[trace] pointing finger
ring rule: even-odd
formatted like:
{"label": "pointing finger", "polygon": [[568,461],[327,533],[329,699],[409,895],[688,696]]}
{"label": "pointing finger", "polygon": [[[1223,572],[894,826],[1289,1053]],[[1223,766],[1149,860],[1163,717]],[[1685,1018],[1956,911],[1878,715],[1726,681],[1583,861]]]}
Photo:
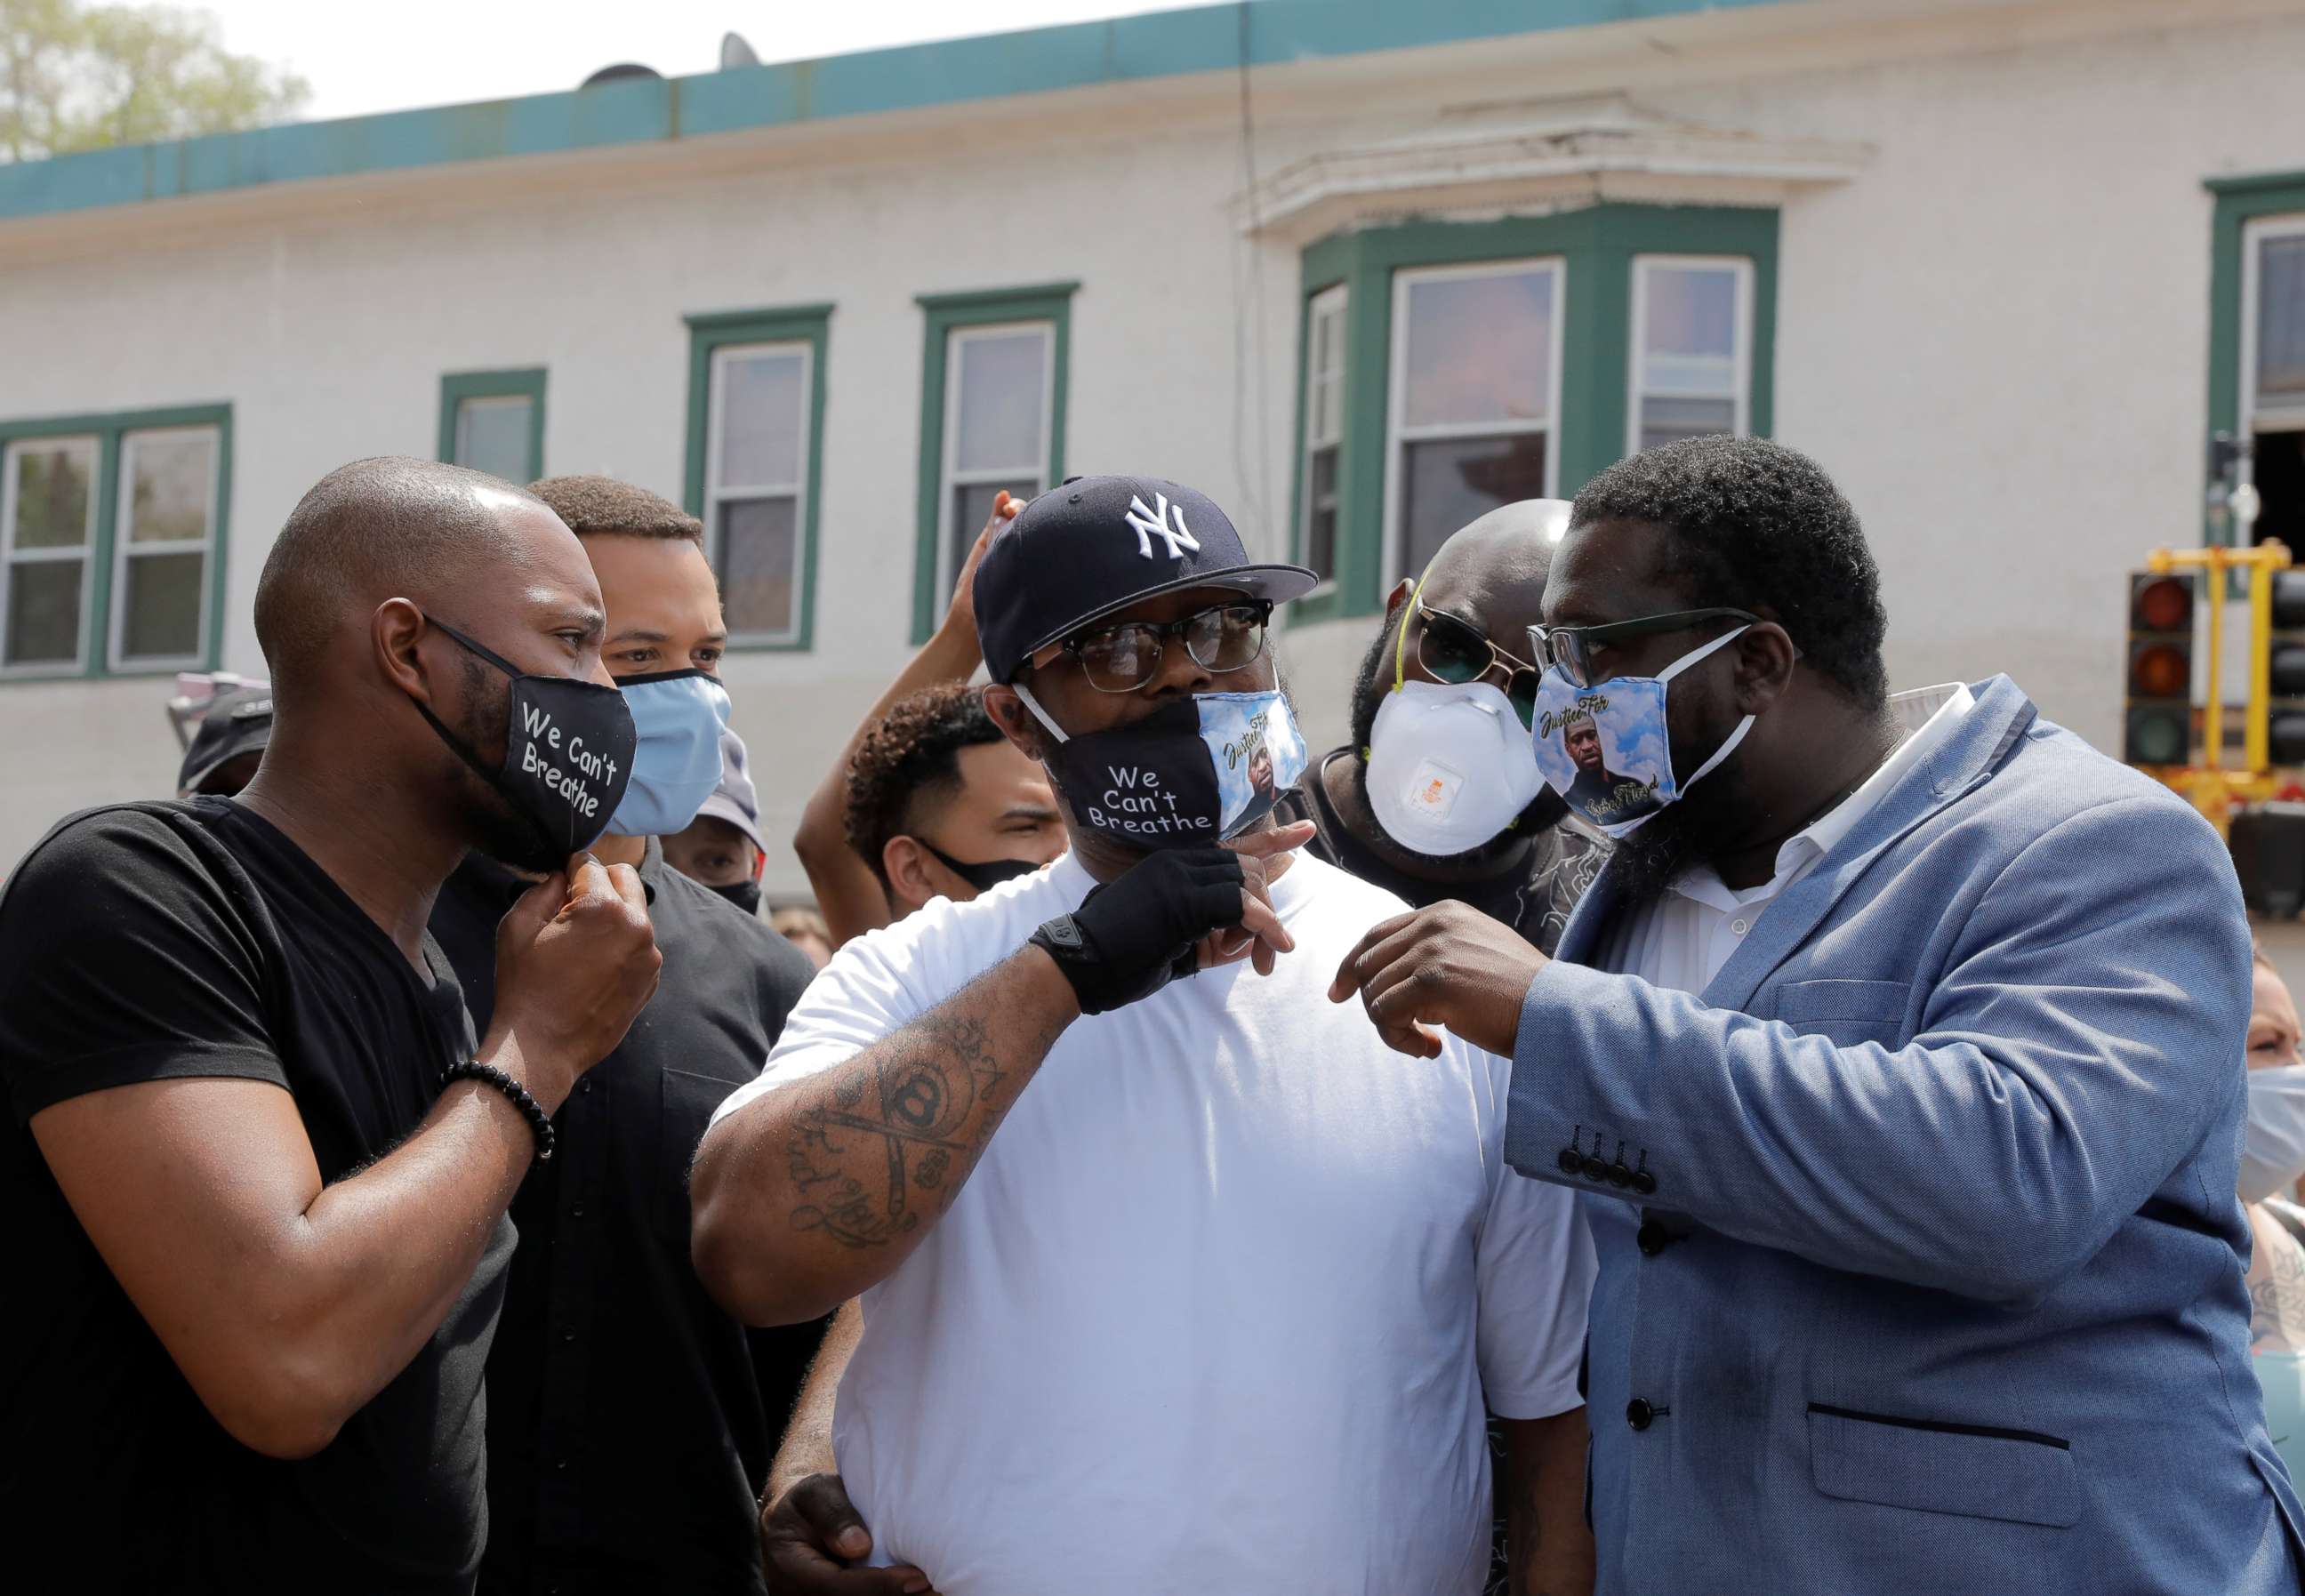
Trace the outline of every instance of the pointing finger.
{"label": "pointing finger", "polygon": [[1300,821],[1249,833],[1218,845],[1250,858],[1268,858],[1301,847],[1316,835],[1316,828],[1311,821]]}

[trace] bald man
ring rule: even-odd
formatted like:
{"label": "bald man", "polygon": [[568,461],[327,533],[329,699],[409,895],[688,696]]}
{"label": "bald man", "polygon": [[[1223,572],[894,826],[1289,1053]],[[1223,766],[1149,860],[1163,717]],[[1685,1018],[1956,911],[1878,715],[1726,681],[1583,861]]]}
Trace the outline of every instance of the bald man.
{"label": "bald man", "polygon": [[1541,672],[1527,658],[1527,626],[1538,623],[1553,547],[1568,519],[1567,501],[1529,500],[1501,505],[1451,535],[1419,577],[1405,578],[1389,594],[1384,623],[1365,653],[1352,692],[1351,743],[1318,760],[1277,811],[1284,820],[1312,820],[1319,829],[1308,851],[1420,906],[1449,898],[1469,902],[1549,954],[1605,855],[1595,836],[1566,822],[1567,808],[1537,776],[1528,734],[1528,711]]}
{"label": "bald man", "polygon": [[[0,1208],[13,1229],[8,1312],[0,1316],[0,1507],[12,1568],[67,1570],[75,1591],[469,1592],[486,1534],[481,1379],[514,1235],[505,1211],[524,1173],[550,1150],[548,1115],[619,1038],[654,988],[659,960],[635,875],[581,855],[621,796],[633,728],[601,661],[602,601],[583,548],[544,504],[484,474],[421,461],[359,461],[324,478],[289,517],[261,573],[255,619],[273,683],[275,728],[258,775],[238,798],[112,806],[67,818],[22,861],[0,904],[0,1072],[16,1122],[0,1142]],[[425,928],[437,887],[472,846],[550,872],[503,921],[492,1023],[475,1048],[456,982]]]}

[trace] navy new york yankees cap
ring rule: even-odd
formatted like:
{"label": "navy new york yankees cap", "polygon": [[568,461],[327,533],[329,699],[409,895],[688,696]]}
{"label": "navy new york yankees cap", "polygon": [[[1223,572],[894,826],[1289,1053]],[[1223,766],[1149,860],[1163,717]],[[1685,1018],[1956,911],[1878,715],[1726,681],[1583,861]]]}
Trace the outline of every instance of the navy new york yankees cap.
{"label": "navy new york yankees cap", "polygon": [[1036,650],[1145,598],[1199,587],[1224,588],[1277,604],[1302,596],[1318,583],[1316,573],[1300,565],[1252,562],[1228,515],[1203,493],[1158,479],[1110,475],[1075,478],[1032,500],[989,546],[974,580],[973,609],[991,680],[1009,683]]}

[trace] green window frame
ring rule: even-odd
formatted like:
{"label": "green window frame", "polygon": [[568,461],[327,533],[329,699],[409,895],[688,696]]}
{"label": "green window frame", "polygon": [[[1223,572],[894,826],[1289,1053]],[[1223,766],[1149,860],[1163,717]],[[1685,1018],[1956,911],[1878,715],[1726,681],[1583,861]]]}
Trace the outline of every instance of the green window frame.
{"label": "green window frame", "polygon": [[[705,523],[705,547],[727,602],[731,595],[723,510],[736,504],[791,498],[794,502],[791,623],[782,629],[743,628],[741,615],[731,613],[729,647],[766,651],[805,651],[812,647],[829,321],[834,306],[821,303],[694,315],[684,318],[690,334],[685,505]],[[795,470],[790,480],[757,484],[731,484],[719,473],[719,437],[715,427],[719,379],[730,356],[755,348],[765,353],[794,353],[805,360],[804,429],[794,451]]]}
{"label": "green window frame", "polygon": [[524,399],[530,406],[525,473],[517,480],[523,486],[544,476],[544,446],[547,370],[541,368],[445,374],[440,381],[438,458],[446,463],[472,463],[459,458],[459,424],[467,403]]}
{"label": "green window frame", "polygon": [[1747,262],[1750,284],[1739,330],[1750,333],[1741,415],[1747,432],[1765,436],[1772,430],[1778,212],[1761,208],[1605,204],[1556,216],[1473,222],[1410,222],[1332,235],[1308,247],[1302,254],[1290,548],[1301,559],[1306,531],[1308,357],[1315,301],[1344,287],[1345,328],[1341,435],[1335,469],[1334,580],[1290,607],[1292,625],[1379,612],[1387,585],[1388,497],[1396,490],[1390,467],[1396,276],[1421,269],[1527,262],[1556,267],[1557,395],[1547,425],[1552,491],[1568,497],[1626,451],[1633,378],[1634,279],[1640,257],[1698,258]]}
{"label": "green window frame", "polygon": [[[220,660],[225,606],[233,447],[233,412],[229,403],[140,411],[0,421],[0,680],[48,680],[160,674],[188,669],[215,669]],[[199,539],[138,538],[134,524],[140,503],[130,480],[139,448],[173,434],[183,438],[202,431],[215,435],[205,486],[208,530]],[[88,460],[86,535],[77,556],[55,548],[17,550],[19,457],[41,451],[42,444],[72,446]],[[194,648],[182,653],[129,656],[123,651],[130,610],[137,599],[133,568],[138,560],[178,559],[195,552],[205,565],[195,588],[200,607],[193,627]],[[46,564],[77,562],[80,567],[76,652],[72,658],[8,664],[13,650],[13,582],[19,571]]]}
{"label": "green window frame", "polygon": [[925,643],[946,607],[952,573],[944,570],[948,537],[947,411],[959,368],[948,358],[956,333],[1042,324],[1050,329],[1045,386],[1044,452],[1037,480],[1041,490],[1056,485],[1064,476],[1068,392],[1070,309],[1077,281],[917,297],[925,322],[922,390],[916,545],[912,642]]}
{"label": "green window frame", "polygon": [[[2305,171],[2289,171],[2207,180],[2205,186],[2214,198],[2208,360],[2207,432],[2236,435],[2242,429],[2244,403],[2244,293],[2248,244],[2255,224],[2305,216]],[[2204,517],[2204,542],[2230,541],[2233,528],[2228,518],[2213,513]]]}

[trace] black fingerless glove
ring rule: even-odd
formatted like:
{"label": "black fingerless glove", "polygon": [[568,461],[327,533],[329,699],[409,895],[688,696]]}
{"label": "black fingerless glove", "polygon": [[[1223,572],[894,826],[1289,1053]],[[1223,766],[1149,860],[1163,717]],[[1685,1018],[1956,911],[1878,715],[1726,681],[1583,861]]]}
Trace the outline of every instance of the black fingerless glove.
{"label": "black fingerless glove", "polygon": [[1028,940],[1048,951],[1071,984],[1084,1014],[1105,1013],[1148,997],[1177,977],[1194,973],[1198,940],[1215,930],[1239,925],[1244,914],[1243,872],[1237,853],[1213,846],[1162,850],[1150,854],[1112,882],[1093,888],[1074,913],[1047,921]]}

